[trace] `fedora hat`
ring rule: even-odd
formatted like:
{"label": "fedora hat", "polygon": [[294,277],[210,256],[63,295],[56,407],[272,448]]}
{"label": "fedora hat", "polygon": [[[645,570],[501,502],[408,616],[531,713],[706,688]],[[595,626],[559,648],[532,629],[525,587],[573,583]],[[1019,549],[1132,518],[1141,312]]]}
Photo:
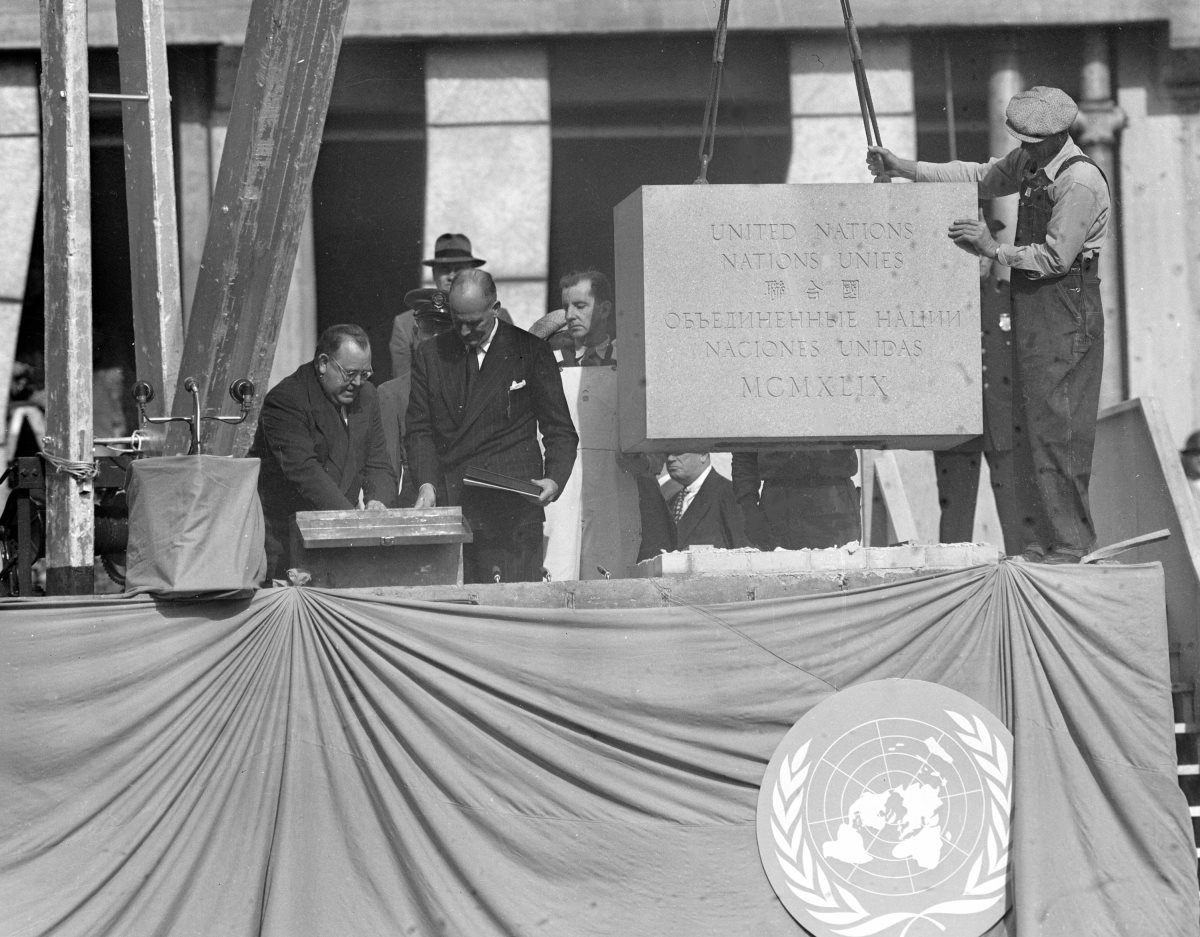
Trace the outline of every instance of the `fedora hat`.
{"label": "fedora hat", "polygon": [[433,257],[422,261],[423,265],[429,266],[455,264],[468,264],[474,267],[483,266],[487,261],[472,256],[472,249],[470,240],[466,235],[459,233],[444,233],[437,238]]}

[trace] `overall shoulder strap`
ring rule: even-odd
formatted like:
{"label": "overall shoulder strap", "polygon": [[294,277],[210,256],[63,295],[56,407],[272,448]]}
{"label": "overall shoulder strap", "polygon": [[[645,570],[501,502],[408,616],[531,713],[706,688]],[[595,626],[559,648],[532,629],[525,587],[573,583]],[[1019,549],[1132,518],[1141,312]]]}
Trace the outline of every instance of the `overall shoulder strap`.
{"label": "overall shoulder strap", "polygon": [[1107,178],[1104,172],[1094,160],[1084,154],[1080,154],[1072,157],[1065,161],[1060,168],[1059,175],[1066,171],[1069,167],[1077,163],[1083,162],[1092,165],[1100,174],[1105,183],[1106,187],[1110,187]]}

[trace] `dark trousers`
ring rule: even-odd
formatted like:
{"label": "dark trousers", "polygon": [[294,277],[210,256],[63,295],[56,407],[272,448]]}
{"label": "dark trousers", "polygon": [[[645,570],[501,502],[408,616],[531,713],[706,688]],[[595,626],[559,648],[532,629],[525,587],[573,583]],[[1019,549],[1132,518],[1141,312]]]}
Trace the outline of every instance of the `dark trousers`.
{"label": "dark trousers", "polygon": [[[836,547],[861,538],[861,523],[858,490],[849,478],[835,478],[798,484],[790,480],[769,478],[764,481],[759,501],[759,510],[765,525],[759,524],[757,540],[752,534],[751,540],[762,549],[795,549]],[[748,534],[750,521],[747,517]]]}
{"label": "dark trousers", "polygon": [[517,495],[485,489],[467,488],[463,492],[463,514],[472,528],[473,542],[463,546],[464,583],[541,581],[543,577],[543,511],[538,505]]}
{"label": "dark trousers", "polygon": [[1005,553],[1012,555],[1024,550],[1023,532],[1017,507],[1013,473],[1013,454],[1011,450],[981,452],[939,451],[934,453],[940,509],[939,543],[972,542],[982,458],[986,457],[989,466],[990,482],[1004,539]]}
{"label": "dark trousers", "polygon": [[1034,281],[1015,269],[1012,278],[1014,345],[1014,467],[1024,549],[1055,550],[1081,555],[1091,550],[1095,536],[1088,496],[1103,361],[1104,323],[1095,262],[1083,262],[1059,279]]}

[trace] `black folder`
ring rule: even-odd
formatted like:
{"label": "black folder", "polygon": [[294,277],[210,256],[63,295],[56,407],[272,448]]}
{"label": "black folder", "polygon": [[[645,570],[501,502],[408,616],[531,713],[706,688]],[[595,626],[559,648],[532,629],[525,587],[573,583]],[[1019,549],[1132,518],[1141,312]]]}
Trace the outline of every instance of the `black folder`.
{"label": "black folder", "polygon": [[531,481],[510,476],[476,467],[469,467],[464,471],[463,480],[465,485],[504,491],[528,497],[537,501],[543,493],[540,486]]}

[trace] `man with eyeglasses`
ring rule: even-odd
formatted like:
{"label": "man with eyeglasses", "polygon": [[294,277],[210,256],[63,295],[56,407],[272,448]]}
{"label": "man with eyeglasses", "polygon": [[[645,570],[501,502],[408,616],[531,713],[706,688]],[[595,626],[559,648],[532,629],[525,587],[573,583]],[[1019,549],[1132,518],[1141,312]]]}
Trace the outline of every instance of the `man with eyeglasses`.
{"label": "man with eyeglasses", "polygon": [[282,578],[286,566],[290,516],[298,511],[357,509],[360,497],[368,510],[381,510],[394,505],[399,484],[386,450],[376,390],[368,381],[372,374],[371,350],[367,334],[357,325],[335,325],[325,330],[319,338],[314,359],[302,365],[266,394],[250,455],[262,460],[258,486],[266,524],[266,547],[270,578]]}

